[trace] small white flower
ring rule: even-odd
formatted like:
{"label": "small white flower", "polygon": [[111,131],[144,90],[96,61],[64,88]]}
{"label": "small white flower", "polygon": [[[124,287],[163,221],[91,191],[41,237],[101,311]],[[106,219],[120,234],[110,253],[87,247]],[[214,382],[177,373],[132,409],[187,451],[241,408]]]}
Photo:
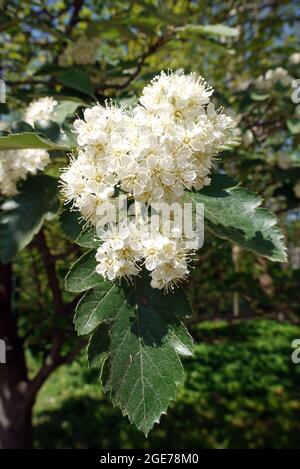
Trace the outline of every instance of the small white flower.
{"label": "small white flower", "polygon": [[185,261],[179,262],[175,260],[163,264],[156,268],[151,274],[152,279],[151,284],[152,288],[165,289],[167,290],[172,289],[183,281],[187,276],[189,272]]}
{"label": "small white flower", "polygon": [[160,259],[163,248],[165,241],[164,237],[159,233],[154,237],[148,237],[142,241],[143,251],[143,256],[145,259],[145,265],[146,269],[151,271],[157,267],[160,263]]}
{"label": "small white flower", "polygon": [[136,198],[141,195],[145,192],[148,192],[151,188],[151,181],[148,173],[145,168],[141,167],[137,162],[131,161],[127,166],[121,167],[118,174],[120,178],[121,182],[121,188],[125,191],[131,194]]}
{"label": "small white flower", "polygon": [[290,63],[295,64],[299,64],[300,62],[300,53],[298,53],[296,52],[292,54],[289,59]]}

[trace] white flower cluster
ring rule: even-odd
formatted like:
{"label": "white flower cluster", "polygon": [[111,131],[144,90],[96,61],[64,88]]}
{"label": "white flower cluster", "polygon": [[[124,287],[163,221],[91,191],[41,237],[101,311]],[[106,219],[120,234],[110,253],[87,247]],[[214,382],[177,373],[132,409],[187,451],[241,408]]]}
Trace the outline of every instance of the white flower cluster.
{"label": "white flower cluster", "polygon": [[[49,155],[47,151],[42,149],[22,149],[18,150],[0,151],[0,194],[7,196],[12,196],[17,194],[17,181],[26,179],[28,174],[35,174],[39,170],[43,170],[50,161]],[[32,126],[36,120],[52,120],[55,116],[55,111],[54,109],[57,103],[52,97],[45,97],[33,101],[29,106],[24,115],[23,120]]]}
{"label": "white flower cluster", "polygon": [[96,258],[98,264],[95,270],[105,278],[112,280],[119,278],[129,278],[139,273],[142,264],[150,272],[151,280],[151,286],[155,288],[167,290],[186,278],[189,272],[188,267],[188,263],[191,255],[179,233],[177,235],[175,226],[171,231],[166,230],[162,227],[155,234],[151,234],[150,219],[140,222],[135,219],[127,223],[117,225],[108,228],[100,238],[103,242],[97,251]]}
{"label": "white flower cluster", "polygon": [[39,170],[43,170],[50,160],[47,151],[40,149],[25,149],[21,150],[16,150],[0,151],[0,194],[7,196],[12,196],[17,194],[17,181],[26,179],[28,174],[35,174]]}
{"label": "white flower cluster", "polygon": [[272,88],[276,83],[277,82],[281,83],[283,86],[287,86],[291,84],[292,78],[289,74],[287,70],[281,67],[277,67],[276,69],[272,69],[268,70],[265,74],[258,77],[256,81],[256,84],[258,88],[263,89],[267,89],[265,90]]}
{"label": "white flower cluster", "polygon": [[55,120],[55,108],[58,102],[51,97],[45,97],[41,98],[35,100],[31,102],[26,111],[23,120],[29,124],[33,126],[35,121],[44,120]]}
{"label": "white flower cluster", "polygon": [[[213,90],[205,81],[194,74],[186,75],[161,72],[143,91],[138,105],[128,113],[121,108],[111,105],[102,106],[98,105],[84,111],[84,119],[77,119],[74,124],[75,130],[78,134],[78,158],[72,158],[70,165],[62,174],[63,190],[68,202],[72,201],[73,208],[80,211],[83,218],[94,226],[99,226],[99,207],[104,203],[114,204],[115,187],[119,188],[135,201],[145,203],[149,206],[154,203],[180,201],[185,189],[200,189],[209,184],[214,158],[226,143],[230,142],[233,120],[220,111],[216,111],[210,100]],[[157,288],[170,287],[188,274],[188,254],[183,247],[183,240],[164,235],[163,228],[153,237],[142,236],[143,228],[139,229],[134,221],[125,232],[125,238],[117,246],[110,236],[98,250],[97,257],[99,264],[97,270],[106,278],[129,277],[138,273],[143,258],[146,269],[151,270],[152,286]],[[157,263],[151,263],[147,250],[152,251]]]}
{"label": "white flower cluster", "polygon": [[86,38],[83,36],[73,43],[69,43],[68,45],[59,58],[59,66],[69,66],[74,64],[79,65],[90,64],[94,64],[96,60],[100,42],[99,38]]}

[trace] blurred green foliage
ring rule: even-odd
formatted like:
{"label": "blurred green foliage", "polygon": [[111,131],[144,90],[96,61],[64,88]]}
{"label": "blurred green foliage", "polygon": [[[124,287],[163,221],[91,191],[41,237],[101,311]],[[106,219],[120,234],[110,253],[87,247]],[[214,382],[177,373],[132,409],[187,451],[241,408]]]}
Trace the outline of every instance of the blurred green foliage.
{"label": "blurred green foliage", "polygon": [[85,367],[85,357],[81,357],[71,365],[62,367],[52,376],[39,395],[34,414],[35,448],[265,448],[300,447],[300,404],[299,400],[300,366],[291,362],[291,341],[300,335],[300,327],[266,320],[254,320],[231,324],[221,321],[195,326],[194,332],[197,342],[195,358],[185,361],[186,383],[167,416],[163,416],[160,426],[156,426],[147,439],[129,424],[101,393],[95,373]]}

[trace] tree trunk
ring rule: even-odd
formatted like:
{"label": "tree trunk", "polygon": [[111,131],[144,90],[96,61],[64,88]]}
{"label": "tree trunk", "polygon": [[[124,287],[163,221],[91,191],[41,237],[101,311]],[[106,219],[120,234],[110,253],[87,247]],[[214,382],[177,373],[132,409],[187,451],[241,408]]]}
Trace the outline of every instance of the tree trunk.
{"label": "tree trunk", "polygon": [[[13,411],[8,415],[7,420],[8,426],[3,426],[1,421],[0,424],[0,449],[28,449],[32,447],[32,428],[31,411],[28,412],[27,415],[22,418],[22,422],[16,425],[15,423],[19,416]],[[2,421],[2,415],[0,418]]]}
{"label": "tree trunk", "polygon": [[26,393],[28,385],[27,371],[24,354],[23,344],[17,332],[17,328],[16,319],[13,314],[12,305],[12,278],[11,265],[0,265],[0,339],[4,340],[6,348],[6,363],[0,363],[0,449],[7,449],[30,448],[32,444],[32,424],[31,419],[33,402],[28,401],[26,397]]}

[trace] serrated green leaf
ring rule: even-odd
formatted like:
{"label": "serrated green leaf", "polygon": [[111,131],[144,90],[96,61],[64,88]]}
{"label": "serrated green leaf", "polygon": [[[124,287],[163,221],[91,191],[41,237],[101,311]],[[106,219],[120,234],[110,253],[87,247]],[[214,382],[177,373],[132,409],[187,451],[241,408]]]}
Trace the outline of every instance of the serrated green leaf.
{"label": "serrated green leaf", "polygon": [[79,302],[75,311],[74,322],[76,331],[80,335],[85,335],[91,332],[103,322],[105,322],[113,320],[117,309],[121,307],[124,301],[124,291],[120,286],[114,283],[105,280],[98,274],[100,286],[87,292]]}
{"label": "serrated green leaf", "polygon": [[94,228],[92,227],[83,228],[83,222],[80,218],[79,212],[75,211],[71,211],[67,208],[60,216],[60,222],[61,228],[64,234],[73,241],[77,244],[82,247],[90,248],[90,249],[99,247],[100,241],[96,236]]}
{"label": "serrated green leaf", "polygon": [[43,136],[36,133],[30,132],[25,132],[21,133],[10,134],[6,136],[0,136],[0,150],[26,149],[34,149],[57,150],[63,150],[67,151],[71,149],[67,144],[59,142],[55,142]]}
{"label": "serrated green leaf", "polygon": [[65,287],[68,291],[75,292],[82,292],[94,287],[98,286],[101,282],[101,277],[95,270],[97,263],[95,257],[95,251],[91,250],[86,253],[78,260],[73,265],[70,270],[66,277],[65,282]]}
{"label": "serrated green leaf", "polygon": [[43,223],[44,219],[47,215],[56,213],[59,207],[57,181],[56,179],[46,175],[39,175],[27,179],[23,184],[19,194],[11,201],[7,201],[2,207],[3,209],[0,215],[0,258],[2,263],[8,262],[22,249],[29,244],[33,237],[40,229]]}
{"label": "serrated green leaf", "polygon": [[[127,415],[130,421],[146,434],[160,418],[161,414],[166,412],[171,400],[175,399],[178,385],[183,383],[184,375],[179,355],[191,355],[193,351],[193,342],[187,331],[181,322],[182,318],[191,314],[191,307],[183,290],[177,289],[174,294],[166,295],[162,292],[151,288],[144,278],[138,278],[134,286],[118,286],[109,282],[105,292],[101,289],[96,289],[87,293],[76,312],[75,321],[78,330],[87,333],[98,327],[90,339],[89,360],[91,364],[105,366],[105,374],[102,378],[105,390],[110,393],[114,405],[121,408],[123,415]],[[106,323],[110,321],[109,345],[99,325]]]}
{"label": "serrated green leaf", "polygon": [[102,323],[91,336],[87,348],[87,354],[88,362],[90,367],[98,368],[102,369],[104,362],[108,357],[109,353],[109,348],[110,344],[109,337],[109,327],[106,323]]}
{"label": "serrated green leaf", "polygon": [[216,235],[229,240],[241,246],[246,249],[266,257],[274,261],[287,261],[286,249],[280,229],[276,226],[277,220],[274,214],[268,210],[261,208],[262,199],[254,193],[240,187],[231,179],[224,175],[220,175],[214,174],[211,185],[198,192],[189,192],[187,197],[191,197],[193,201],[204,204],[205,225]]}
{"label": "serrated green leaf", "polygon": [[81,232],[81,233],[76,239],[75,241],[79,246],[89,248],[98,248],[101,242],[96,236],[93,227],[89,227],[85,229]]}

